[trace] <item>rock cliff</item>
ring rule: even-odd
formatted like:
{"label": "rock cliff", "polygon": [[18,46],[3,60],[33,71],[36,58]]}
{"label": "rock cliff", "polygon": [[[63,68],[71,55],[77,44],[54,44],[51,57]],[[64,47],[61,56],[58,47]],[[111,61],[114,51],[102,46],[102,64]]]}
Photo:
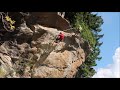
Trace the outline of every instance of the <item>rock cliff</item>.
{"label": "rock cliff", "polygon": [[[1,40],[0,49],[0,78],[73,78],[75,75],[77,71],[77,68],[84,62],[86,57],[89,52],[85,50],[88,48],[87,50],[89,50],[89,48],[88,46],[83,40],[80,36],[81,35],[74,32],[71,30],[69,30],[65,32],[60,30],[60,29],[48,27],[49,26],[46,27],[43,25],[38,24],[32,25],[33,29],[31,29],[25,24],[27,23],[22,23],[21,26],[18,27],[14,33],[10,32],[2,33],[1,35],[0,42]],[[54,43],[56,35],[60,34],[59,33],[59,32],[63,32],[65,35],[65,39],[64,41],[59,43],[59,44]]]}

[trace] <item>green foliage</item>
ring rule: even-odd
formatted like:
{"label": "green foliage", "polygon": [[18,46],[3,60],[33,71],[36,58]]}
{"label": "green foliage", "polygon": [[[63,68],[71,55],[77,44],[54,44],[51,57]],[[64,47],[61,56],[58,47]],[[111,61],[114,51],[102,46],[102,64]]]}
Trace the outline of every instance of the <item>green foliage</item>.
{"label": "green foliage", "polygon": [[76,78],[89,78],[94,75],[95,71],[92,67],[88,67],[90,66],[84,63],[80,66],[80,68],[77,73],[76,76]]}
{"label": "green foliage", "polygon": [[99,57],[100,53],[100,49],[99,48],[103,43],[104,42],[99,42],[100,38],[103,38],[104,34],[103,35],[99,35],[99,31],[100,32],[103,30],[100,28],[103,23],[103,18],[102,20],[101,16],[97,16],[97,14],[93,14],[90,12],[66,12],[66,16],[69,20],[71,24],[75,29],[80,31],[80,35],[81,35],[83,39],[89,43],[92,49],[92,52],[87,56],[85,61],[78,69],[78,71],[76,75],[77,78],[88,78],[92,77],[95,73],[95,69],[94,71],[93,66],[94,66],[98,65],[96,64],[96,60],[101,60],[102,58],[103,57]]}
{"label": "green foliage", "polygon": [[81,31],[81,35],[83,38],[83,39],[87,40],[92,47],[94,47],[96,43],[96,41],[93,35],[93,34],[90,30],[88,26],[83,23],[81,23],[82,29],[84,30]]}
{"label": "green foliage", "polygon": [[[72,26],[78,30],[80,30],[81,33],[80,33],[84,40],[88,41],[91,46],[94,47],[96,43],[96,41],[94,37],[94,34],[91,32],[90,27],[85,23],[89,21],[90,20],[85,20],[87,19],[83,18],[88,16],[84,14],[86,13],[82,12],[77,12],[79,13],[75,12],[77,13],[72,12],[71,11],[69,16],[68,16],[70,19],[71,23]],[[89,12],[87,12],[88,15]],[[70,16],[73,15],[72,17]],[[84,15],[85,15],[86,16],[84,16]],[[70,17],[71,17],[72,18],[70,18]]]}

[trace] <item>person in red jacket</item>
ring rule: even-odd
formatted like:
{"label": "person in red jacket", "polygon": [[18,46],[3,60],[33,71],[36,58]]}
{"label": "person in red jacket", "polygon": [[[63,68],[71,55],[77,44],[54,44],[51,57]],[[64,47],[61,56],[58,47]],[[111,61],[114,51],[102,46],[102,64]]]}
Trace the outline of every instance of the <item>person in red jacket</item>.
{"label": "person in red jacket", "polygon": [[61,32],[60,32],[56,39],[56,43],[60,42],[64,40],[64,34]]}

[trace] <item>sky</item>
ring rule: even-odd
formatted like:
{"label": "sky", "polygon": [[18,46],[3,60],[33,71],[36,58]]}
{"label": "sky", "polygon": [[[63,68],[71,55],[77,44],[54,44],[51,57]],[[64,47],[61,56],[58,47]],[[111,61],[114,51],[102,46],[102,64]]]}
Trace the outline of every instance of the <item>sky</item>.
{"label": "sky", "polygon": [[99,41],[103,42],[103,44],[100,48],[101,52],[100,56],[102,56],[102,59],[99,61],[97,61],[97,65],[98,66],[94,67],[97,73],[92,77],[95,78],[117,78],[119,77],[120,79],[120,12],[97,12],[99,16],[102,16],[104,22],[105,23],[101,26],[102,30],[100,34],[104,34],[104,37]]}

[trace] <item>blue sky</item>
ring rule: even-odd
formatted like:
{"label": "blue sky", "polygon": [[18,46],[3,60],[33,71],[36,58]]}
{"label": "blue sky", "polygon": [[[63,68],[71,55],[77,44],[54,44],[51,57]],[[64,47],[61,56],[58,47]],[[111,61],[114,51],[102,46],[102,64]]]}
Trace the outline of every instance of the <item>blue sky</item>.
{"label": "blue sky", "polygon": [[103,43],[103,44],[100,48],[101,52],[100,56],[102,56],[102,59],[99,61],[97,61],[97,67],[96,65],[95,69],[102,68],[106,67],[107,65],[113,63],[113,58],[112,58],[115,53],[115,50],[120,46],[119,42],[120,44],[120,38],[119,40],[120,36],[120,12],[97,12],[99,16],[102,16],[104,22],[105,23],[101,26],[102,30],[100,34],[104,34],[104,36],[100,41],[104,42]]}

